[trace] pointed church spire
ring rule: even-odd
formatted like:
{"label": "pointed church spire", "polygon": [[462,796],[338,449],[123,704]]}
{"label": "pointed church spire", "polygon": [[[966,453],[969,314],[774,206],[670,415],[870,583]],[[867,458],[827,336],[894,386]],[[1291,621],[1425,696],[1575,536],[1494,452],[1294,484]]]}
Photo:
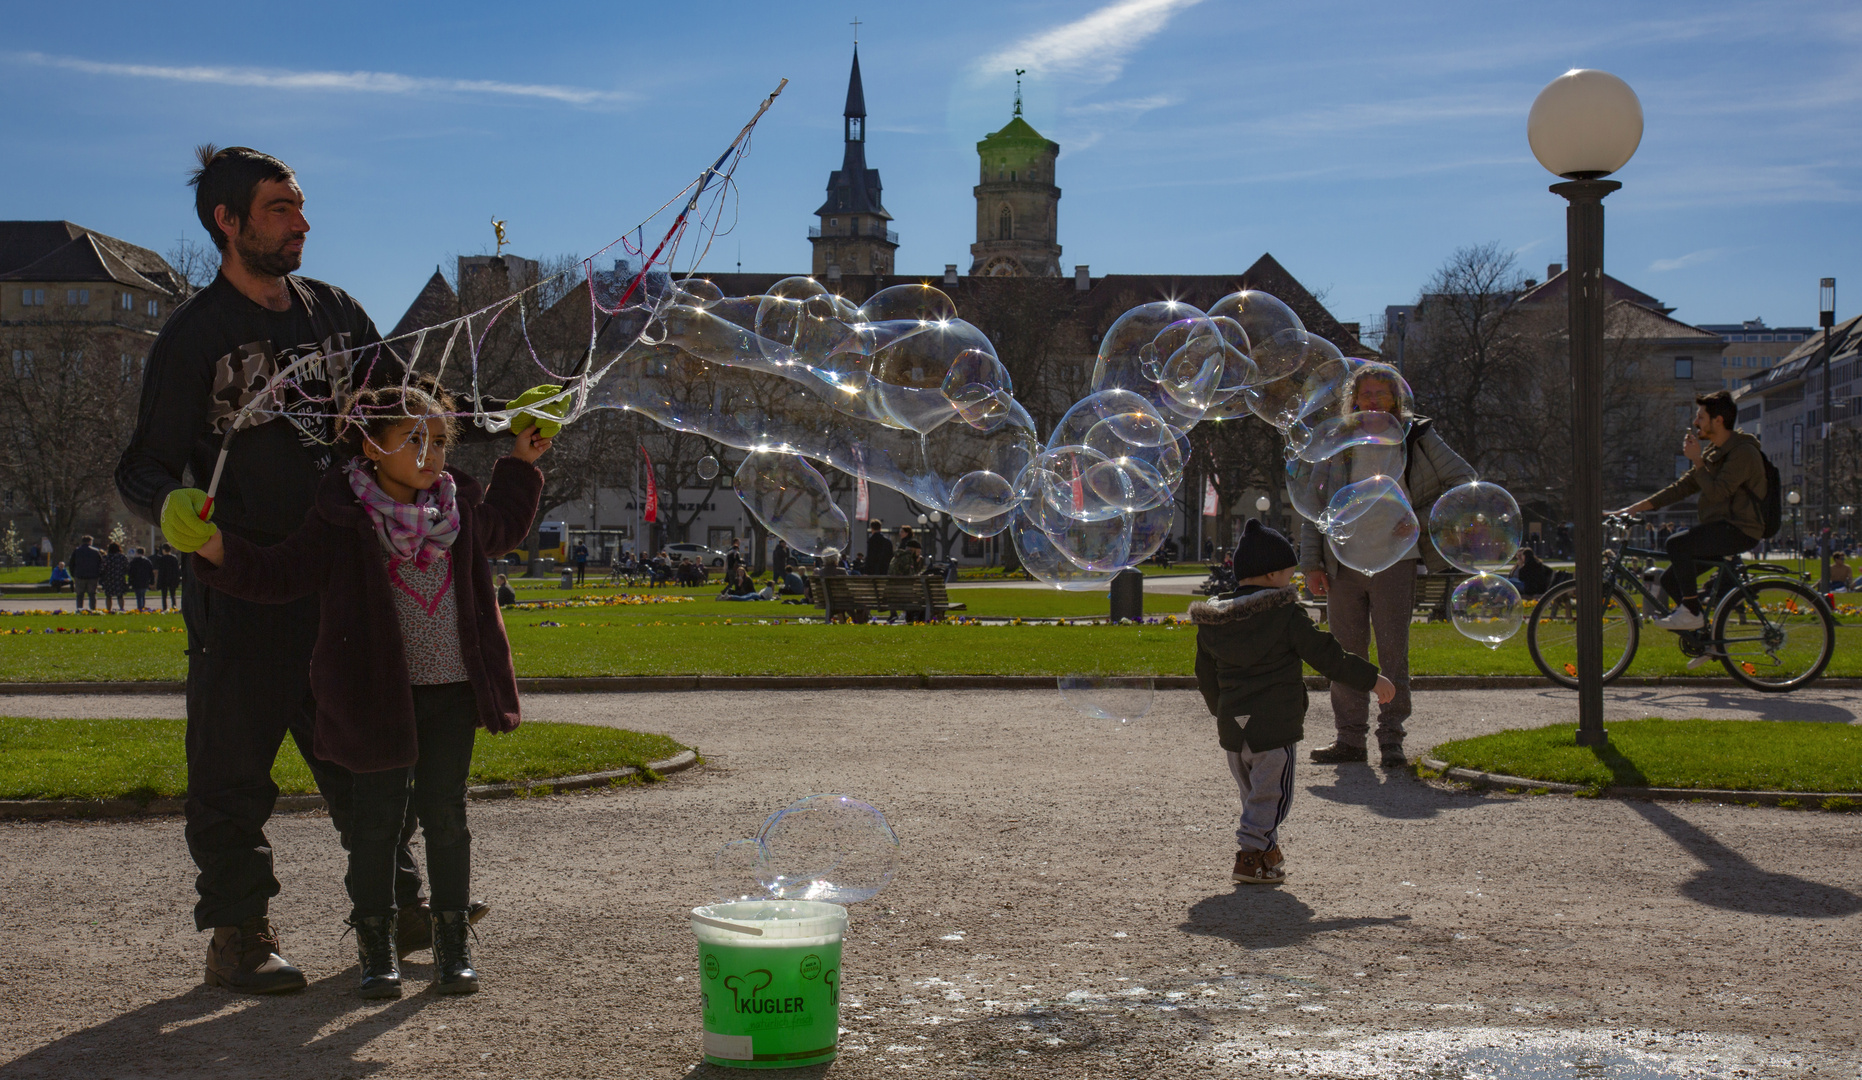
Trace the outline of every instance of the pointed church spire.
{"label": "pointed church spire", "polygon": [[866,108],[864,103],[863,88],[856,43],[853,56],[849,85],[844,112],[844,117],[865,119],[866,115]]}

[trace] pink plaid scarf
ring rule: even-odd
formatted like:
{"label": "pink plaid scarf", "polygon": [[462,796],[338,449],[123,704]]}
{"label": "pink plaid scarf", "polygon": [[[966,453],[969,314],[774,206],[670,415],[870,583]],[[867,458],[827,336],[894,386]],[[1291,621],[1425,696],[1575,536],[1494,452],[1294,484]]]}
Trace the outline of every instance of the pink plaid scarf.
{"label": "pink plaid scarf", "polygon": [[359,457],[352,460],[346,470],[351,488],[371,518],[380,541],[394,564],[412,560],[417,568],[424,571],[434,559],[446,553],[460,532],[460,516],[456,500],[456,486],[450,474],[442,473],[434,487],[418,493],[413,503],[399,503],[383,491],[365,459]]}

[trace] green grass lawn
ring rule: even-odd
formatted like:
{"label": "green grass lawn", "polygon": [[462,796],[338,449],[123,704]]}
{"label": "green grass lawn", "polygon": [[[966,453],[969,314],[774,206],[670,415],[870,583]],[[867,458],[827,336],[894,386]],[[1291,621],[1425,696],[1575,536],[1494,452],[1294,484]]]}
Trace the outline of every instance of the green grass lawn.
{"label": "green grass lawn", "polygon": [[[788,624],[756,625],[758,619],[813,610],[791,605],[703,602],[642,607],[515,609],[506,613],[518,674],[524,678],[688,674],[730,675],[1127,674],[1186,675],[1193,673],[1194,629],[1186,627],[1078,625],[915,626]],[[186,671],[179,616],[133,615],[123,616],[21,616],[0,618],[0,630],[34,630],[0,637],[0,681],[180,680]],[[1448,625],[1412,625],[1410,667],[1416,675],[1539,675],[1526,650],[1523,632],[1494,651],[1463,637]],[[1020,590],[970,590],[980,605],[1002,604],[1002,614],[1064,614],[1073,603],[1098,604],[1094,598],[1037,589],[1035,598],[993,598]],[[1650,632],[1629,671],[1629,675],[1724,675],[1717,666],[1690,672],[1677,648]],[[1862,624],[1839,627],[1837,652],[1826,672],[1829,677],[1862,677]],[[45,627],[110,630],[101,634],[43,634]],[[1052,606],[1041,611],[1024,610],[1038,601]]]}
{"label": "green grass lawn", "polygon": [[[0,799],[94,799],[124,797],[143,799],[186,794],[184,720],[64,720],[0,717]],[[589,725],[532,722],[507,735],[478,735],[470,782],[484,784],[601,772],[668,759],[686,748],[666,736]],[[312,777],[293,741],[287,738],[273,770],[273,779],[286,795],[315,791]]]}
{"label": "green grass lawn", "polygon": [[30,567],[10,567],[0,568],[0,584],[35,584],[47,582],[50,576],[50,568],[38,566]]}
{"label": "green grass lawn", "polygon": [[1432,755],[1454,766],[1533,779],[1598,787],[1655,787],[1844,792],[1862,791],[1862,728],[1845,724],[1732,720],[1669,720],[1653,718],[1608,723],[1609,744],[1601,748],[1581,747],[1575,744],[1575,727],[1568,722],[1530,730],[1512,730],[1441,745]]}

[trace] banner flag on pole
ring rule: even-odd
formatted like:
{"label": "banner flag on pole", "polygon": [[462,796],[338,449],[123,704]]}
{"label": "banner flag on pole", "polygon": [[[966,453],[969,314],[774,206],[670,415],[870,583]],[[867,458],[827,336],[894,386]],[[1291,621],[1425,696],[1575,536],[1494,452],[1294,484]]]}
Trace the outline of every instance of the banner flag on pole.
{"label": "banner flag on pole", "polygon": [[857,489],[856,506],[854,516],[855,520],[868,520],[870,511],[868,483],[864,476],[858,476],[857,481]]}
{"label": "banner flag on pole", "polygon": [[639,447],[646,466],[645,492],[643,521],[647,523],[657,523],[659,497],[654,469],[650,457],[643,444]]}
{"label": "banner flag on pole", "polygon": [[1206,479],[1202,511],[1203,516],[1219,516],[1218,496],[1212,480]]}

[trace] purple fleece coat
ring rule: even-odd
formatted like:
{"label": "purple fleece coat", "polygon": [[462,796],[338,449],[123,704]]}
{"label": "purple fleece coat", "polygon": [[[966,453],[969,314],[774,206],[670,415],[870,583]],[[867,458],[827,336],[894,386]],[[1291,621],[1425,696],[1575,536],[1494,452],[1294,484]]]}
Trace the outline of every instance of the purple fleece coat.
{"label": "purple fleece coat", "polygon": [[[315,754],[355,772],[369,772],[411,766],[419,756],[410,677],[384,551],[370,519],[341,469],[332,469],[321,481],[313,509],[296,533],[275,546],[261,547],[222,531],[226,559],[220,568],[195,555],[191,566],[205,585],[249,601],[281,604],[316,592],[320,601],[320,625],[311,663],[311,686],[316,701]],[[451,467],[461,518],[461,530],[451,549],[462,655],[476,699],[480,725],[494,733],[511,732],[521,721],[511,652],[496,599],[488,558],[511,551],[528,534],[541,494],[543,475],[534,465],[507,456],[497,462],[489,490]]]}

